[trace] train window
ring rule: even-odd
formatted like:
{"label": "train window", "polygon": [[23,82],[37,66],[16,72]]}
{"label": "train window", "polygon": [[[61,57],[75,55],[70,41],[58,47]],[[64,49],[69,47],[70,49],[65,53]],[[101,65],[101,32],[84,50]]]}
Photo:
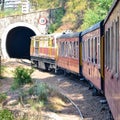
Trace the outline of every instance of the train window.
{"label": "train window", "polygon": [[84,42],[82,42],[82,61],[84,58],[84,54],[83,56],[84,52]]}
{"label": "train window", "polygon": [[90,60],[90,50],[91,52],[90,47],[90,39],[88,39],[88,60]]}
{"label": "train window", "polygon": [[64,43],[64,56],[66,57],[67,52],[66,43],[65,41]]}
{"label": "train window", "polygon": [[108,46],[107,44],[108,38],[108,31],[106,31],[106,35],[105,38],[106,36],[105,43],[105,64],[107,68],[107,56],[108,58],[107,53],[108,48],[107,50]]}
{"label": "train window", "polygon": [[62,54],[63,42],[60,42],[60,54],[62,57],[63,52]]}
{"label": "train window", "polygon": [[76,46],[77,48],[76,40],[74,43],[74,48],[75,46],[74,50],[75,48],[75,52],[74,55],[76,59],[77,56],[77,51]]}
{"label": "train window", "polygon": [[73,57],[76,58],[76,44],[77,43],[73,42]]}
{"label": "train window", "polygon": [[117,50],[117,73],[119,73],[119,16],[117,19],[117,48],[116,46]]}
{"label": "train window", "polygon": [[110,27],[108,30],[108,36],[107,47],[108,51],[107,49],[107,65],[109,69],[110,67]]}
{"label": "train window", "polygon": [[70,45],[69,57],[72,57],[72,43],[71,40],[69,45]]}
{"label": "train window", "polygon": [[52,47],[55,47],[55,39],[52,38]]}
{"label": "train window", "polygon": [[73,54],[74,58],[78,58],[78,41],[74,41],[73,43],[74,53]]}
{"label": "train window", "polygon": [[115,23],[115,73],[118,73],[119,69],[119,18],[117,18],[117,21]]}
{"label": "train window", "polygon": [[38,55],[39,53],[39,41],[35,41],[35,55]]}
{"label": "train window", "polygon": [[31,46],[34,47],[34,41],[35,41],[32,37],[31,42]]}
{"label": "train window", "polygon": [[74,42],[72,42],[72,58],[74,58],[74,51],[75,53],[74,46]]}
{"label": "train window", "polygon": [[73,57],[73,42],[71,42],[71,57]]}
{"label": "train window", "polygon": [[91,48],[90,55],[90,61],[93,62],[93,39],[92,37],[90,44]]}
{"label": "train window", "polygon": [[84,60],[86,60],[86,41],[84,41]]}
{"label": "train window", "polygon": [[61,51],[61,56],[64,56],[64,42],[62,42]]}
{"label": "train window", "polygon": [[66,42],[66,57],[68,57],[68,42]]}
{"label": "train window", "polygon": [[113,52],[112,53],[112,57],[111,55],[112,59],[111,57],[112,61],[112,64],[113,68],[112,69],[113,74],[114,73],[118,72],[117,71],[116,67],[117,68],[116,64],[117,66],[117,50],[116,52],[117,48],[117,23],[114,19],[113,26],[113,34],[112,32],[113,36],[113,41],[112,45],[113,49],[111,48]]}
{"label": "train window", "polygon": [[47,47],[48,45],[48,41],[44,40],[46,39],[40,38],[40,47]]}
{"label": "train window", "polygon": [[120,67],[119,62],[119,42],[120,38],[119,40],[120,33],[119,35],[120,28],[119,30],[120,27],[120,25],[119,22],[120,24],[119,18],[118,16],[117,27],[117,72],[119,77],[119,65]]}
{"label": "train window", "polygon": [[82,44],[82,59],[85,60],[85,41],[83,41]]}
{"label": "train window", "polygon": [[112,55],[112,26],[110,29],[110,68],[112,71],[112,59],[111,61]]}
{"label": "train window", "polygon": [[95,37],[93,40],[93,63],[95,63]]}
{"label": "train window", "polygon": [[86,59],[85,55],[86,57],[86,41],[84,39],[84,51],[83,56],[84,54],[84,61]]}
{"label": "train window", "polygon": [[72,42],[70,40],[69,45],[69,55],[67,56],[71,57],[72,55]]}
{"label": "train window", "polygon": [[58,42],[58,50],[60,57],[61,55],[61,42]]}
{"label": "train window", "polygon": [[64,45],[64,49],[63,53],[65,53],[63,55],[65,58],[66,54],[66,42],[62,42],[64,43],[63,47]]}
{"label": "train window", "polygon": [[97,37],[95,37],[94,46],[95,44],[94,50],[95,48],[94,53],[94,61],[96,65],[97,63]]}
{"label": "train window", "polygon": [[39,41],[35,41],[35,48],[39,48]]}
{"label": "train window", "polygon": [[96,56],[97,50],[96,47],[97,49],[96,45],[97,46],[96,42],[97,44],[96,39],[97,39],[96,36],[93,40],[93,61],[96,65],[96,59],[97,61]]}
{"label": "train window", "polygon": [[98,53],[97,58],[97,64],[100,65],[100,38],[98,36],[97,45],[97,55]]}
{"label": "train window", "polygon": [[70,49],[71,45],[70,47],[70,42],[68,42],[68,57],[70,57]]}
{"label": "train window", "polygon": [[64,40],[64,55],[63,55],[65,58],[66,54],[66,42]]}
{"label": "train window", "polygon": [[68,46],[67,45],[68,43],[66,41],[65,46],[65,55],[67,58],[68,54]]}
{"label": "train window", "polygon": [[58,42],[58,53],[60,57],[61,55],[61,42]]}
{"label": "train window", "polygon": [[[90,40],[87,40],[86,43],[86,61],[89,61],[90,59]],[[89,54],[89,55],[88,56],[88,54]]]}
{"label": "train window", "polygon": [[76,41],[76,58],[79,58],[79,50],[78,41]]}
{"label": "train window", "polygon": [[46,46],[50,47],[54,47],[54,39],[52,38],[48,38],[48,40],[46,40],[45,47],[48,47]]}
{"label": "train window", "polygon": [[113,43],[114,39],[114,35],[113,28],[113,24],[112,22],[111,33],[111,70],[113,70],[114,65],[113,61],[114,51],[113,52],[114,46],[114,41]]}

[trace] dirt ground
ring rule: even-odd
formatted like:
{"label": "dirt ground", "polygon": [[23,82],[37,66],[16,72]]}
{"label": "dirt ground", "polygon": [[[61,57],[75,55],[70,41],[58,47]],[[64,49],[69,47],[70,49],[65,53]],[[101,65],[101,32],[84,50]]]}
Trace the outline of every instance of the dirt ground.
{"label": "dirt ground", "polygon": [[[80,118],[80,112],[82,115],[84,120],[112,120],[109,108],[107,103],[101,103],[100,101],[106,99],[102,96],[92,96],[92,89],[89,89],[89,86],[87,82],[85,81],[81,81],[77,78],[74,76],[70,75],[66,76],[62,75],[57,75],[39,70],[36,69],[32,75],[32,78],[35,80],[46,83],[53,87],[61,93],[66,96],[73,101],[73,103],[69,103],[61,112],[57,113],[43,110],[42,113],[45,116],[44,120],[82,120],[81,116]],[[26,66],[29,67],[29,66],[25,64],[19,60],[10,60],[8,61],[4,61],[3,64],[7,66],[8,66],[9,70],[8,69],[4,75],[7,76],[7,77],[1,80],[0,85],[0,91],[3,92],[9,91],[13,78],[12,78],[13,76],[11,72],[13,69],[20,65]],[[79,110],[77,109],[78,107],[79,109]]]}

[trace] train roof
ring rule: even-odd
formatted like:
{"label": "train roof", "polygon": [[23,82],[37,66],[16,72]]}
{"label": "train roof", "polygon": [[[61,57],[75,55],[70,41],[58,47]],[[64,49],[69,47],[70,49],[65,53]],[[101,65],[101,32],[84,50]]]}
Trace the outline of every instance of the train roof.
{"label": "train roof", "polygon": [[[36,36],[32,36],[31,39],[39,40],[40,38],[49,38],[54,37],[55,38],[61,35],[61,33],[55,33],[51,34],[41,34]],[[48,39],[46,39],[46,40],[47,40]]]}
{"label": "train roof", "polygon": [[112,12],[116,6],[119,1],[120,3],[120,0],[115,0],[113,3],[113,4],[109,11],[107,16],[104,21],[104,25],[106,23],[110,16]]}
{"label": "train roof", "polygon": [[87,29],[83,31],[82,32],[81,36],[85,35],[86,34],[99,28],[100,28],[101,22],[103,21],[101,21],[97,23]]}
{"label": "train roof", "polygon": [[56,38],[68,38],[75,37],[79,37],[80,32],[71,32],[69,33],[64,33],[61,35]]}

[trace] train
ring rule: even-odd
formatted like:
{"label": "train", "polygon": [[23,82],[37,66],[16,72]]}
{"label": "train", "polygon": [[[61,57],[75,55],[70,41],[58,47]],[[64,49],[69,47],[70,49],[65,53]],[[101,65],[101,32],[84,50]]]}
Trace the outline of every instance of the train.
{"label": "train", "polygon": [[41,68],[48,71],[52,69],[54,69],[55,73],[57,73],[61,68],[66,74],[66,72],[76,74],[81,78],[81,76],[88,80],[90,84],[95,90],[94,95],[98,92],[102,93],[105,96],[111,111],[114,120],[120,120],[120,66],[119,62],[120,58],[120,7],[120,0],[115,0],[112,6],[105,19],[97,23],[85,30],[84,31],[76,32],[53,34],[44,35],[36,36],[31,37],[31,40],[30,53],[32,65],[36,67]]}

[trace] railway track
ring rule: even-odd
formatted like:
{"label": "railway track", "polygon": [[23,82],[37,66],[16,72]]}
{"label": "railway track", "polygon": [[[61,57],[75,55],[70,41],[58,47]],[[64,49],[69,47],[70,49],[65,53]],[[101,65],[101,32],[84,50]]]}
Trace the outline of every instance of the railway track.
{"label": "railway track", "polygon": [[[60,114],[61,113],[57,113],[58,116],[63,117],[63,120],[70,120],[70,117],[67,116],[74,115],[75,115],[74,118],[76,115],[76,119],[74,120],[77,120],[79,116],[79,119],[82,120],[112,120],[109,108],[107,104],[108,103],[104,104],[100,103],[100,101],[106,99],[102,96],[92,96],[92,89],[89,90],[89,83],[88,85],[87,81],[79,81],[79,79],[72,75],[65,76],[63,75],[56,75],[52,73],[40,71],[41,70],[35,70],[35,72],[34,77],[43,82],[45,82],[50,85],[53,86],[69,100],[73,106],[71,106],[69,110],[64,111]],[[30,61],[29,63],[26,61],[22,60],[18,62],[20,62],[24,65],[30,65]],[[64,118],[63,116],[65,115],[66,117]]]}

